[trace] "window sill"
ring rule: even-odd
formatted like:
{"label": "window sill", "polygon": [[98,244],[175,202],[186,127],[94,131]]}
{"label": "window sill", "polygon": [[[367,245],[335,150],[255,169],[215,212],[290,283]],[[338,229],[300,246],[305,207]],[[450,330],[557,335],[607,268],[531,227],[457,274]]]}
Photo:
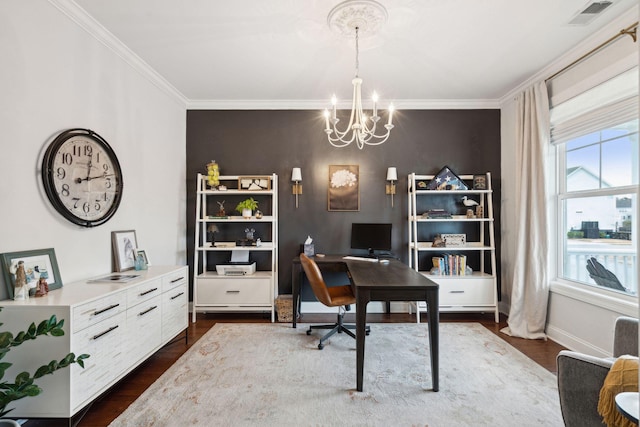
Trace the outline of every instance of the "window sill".
{"label": "window sill", "polygon": [[632,296],[624,295],[609,291],[596,289],[586,289],[582,287],[574,285],[569,282],[561,281],[556,279],[550,283],[550,291],[591,305],[617,312],[621,314],[637,318],[639,313],[637,296]]}

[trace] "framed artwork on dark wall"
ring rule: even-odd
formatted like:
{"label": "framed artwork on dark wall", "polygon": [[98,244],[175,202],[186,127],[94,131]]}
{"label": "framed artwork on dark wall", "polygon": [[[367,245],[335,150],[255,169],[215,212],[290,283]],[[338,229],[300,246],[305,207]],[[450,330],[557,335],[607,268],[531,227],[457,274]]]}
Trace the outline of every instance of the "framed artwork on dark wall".
{"label": "framed artwork on dark wall", "polygon": [[328,188],[328,211],[359,211],[360,206],[359,191],[359,165],[329,165]]}

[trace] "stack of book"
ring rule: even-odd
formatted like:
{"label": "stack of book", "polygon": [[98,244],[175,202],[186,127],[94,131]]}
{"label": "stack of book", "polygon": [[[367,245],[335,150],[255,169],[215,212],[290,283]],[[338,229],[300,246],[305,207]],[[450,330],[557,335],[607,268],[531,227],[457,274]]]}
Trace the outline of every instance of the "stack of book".
{"label": "stack of book", "polygon": [[451,214],[447,211],[443,209],[431,209],[426,212],[422,214],[422,216],[428,218],[432,219],[439,218],[452,218]]}
{"label": "stack of book", "polygon": [[452,254],[446,254],[439,257],[432,257],[433,266],[432,273],[438,275],[466,275],[466,255]]}

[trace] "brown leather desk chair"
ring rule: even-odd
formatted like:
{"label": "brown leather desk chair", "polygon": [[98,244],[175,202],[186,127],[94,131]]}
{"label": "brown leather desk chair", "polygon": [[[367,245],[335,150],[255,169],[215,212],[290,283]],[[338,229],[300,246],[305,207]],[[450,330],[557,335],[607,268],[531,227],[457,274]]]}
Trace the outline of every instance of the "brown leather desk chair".
{"label": "brown leather desk chair", "polygon": [[[324,341],[336,333],[340,333],[344,332],[355,339],[355,334],[350,329],[355,329],[355,325],[343,325],[344,310],[349,310],[351,304],[356,304],[356,299],[351,285],[334,286],[328,287],[325,282],[318,266],[312,259],[301,253],[300,258],[301,264],[316,297],[323,304],[330,307],[338,307],[339,309],[336,323],[325,325],[312,325],[307,331],[307,335],[310,335],[313,329],[331,329],[320,340],[318,347],[321,351],[324,346]],[[366,336],[370,333],[370,329],[367,325],[366,332]]]}

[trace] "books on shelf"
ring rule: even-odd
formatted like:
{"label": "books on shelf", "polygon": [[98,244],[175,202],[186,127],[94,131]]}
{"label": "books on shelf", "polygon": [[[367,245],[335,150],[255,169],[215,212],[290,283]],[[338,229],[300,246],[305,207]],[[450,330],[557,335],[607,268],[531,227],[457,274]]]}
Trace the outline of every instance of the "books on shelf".
{"label": "books on shelf", "polygon": [[431,271],[433,275],[457,275],[462,276],[466,275],[467,270],[466,259],[466,255],[454,254],[444,254],[443,256],[437,257],[432,257],[433,267]]}

